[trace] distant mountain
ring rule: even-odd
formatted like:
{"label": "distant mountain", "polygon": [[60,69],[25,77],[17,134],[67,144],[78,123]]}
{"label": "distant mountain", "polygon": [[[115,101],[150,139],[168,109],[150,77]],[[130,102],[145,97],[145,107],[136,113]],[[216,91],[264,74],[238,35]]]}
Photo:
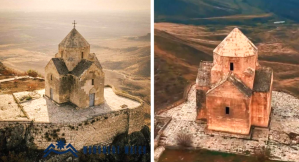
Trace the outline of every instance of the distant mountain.
{"label": "distant mountain", "polygon": [[200,18],[222,17],[236,15],[255,15],[271,13],[276,17],[280,18],[287,19],[299,22],[299,0],[155,0],[154,6],[155,14],[155,22],[178,22],[183,23],[194,24],[201,23]]}
{"label": "distant mountain", "polygon": [[122,59],[107,61],[102,63],[105,67],[106,68],[116,70],[120,70],[126,73],[128,73],[132,75],[144,77],[150,77],[150,46],[145,46],[147,47],[133,47],[122,49],[124,57]]}
{"label": "distant mountain", "polygon": [[131,37],[126,38],[129,40],[142,41],[150,41],[151,35],[150,37],[150,33],[147,34],[143,36]]}

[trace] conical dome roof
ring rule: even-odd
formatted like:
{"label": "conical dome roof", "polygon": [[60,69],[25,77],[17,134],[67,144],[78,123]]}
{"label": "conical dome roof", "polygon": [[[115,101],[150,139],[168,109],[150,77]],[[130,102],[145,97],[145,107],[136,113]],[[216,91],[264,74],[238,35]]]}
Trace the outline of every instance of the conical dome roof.
{"label": "conical dome roof", "polygon": [[214,50],[213,52],[221,56],[234,57],[246,57],[251,56],[257,54],[258,49],[257,48],[238,28],[235,28]]}
{"label": "conical dome roof", "polygon": [[74,28],[73,28],[69,34],[63,39],[59,45],[59,47],[72,48],[78,48],[91,46],[89,44],[81,34]]}

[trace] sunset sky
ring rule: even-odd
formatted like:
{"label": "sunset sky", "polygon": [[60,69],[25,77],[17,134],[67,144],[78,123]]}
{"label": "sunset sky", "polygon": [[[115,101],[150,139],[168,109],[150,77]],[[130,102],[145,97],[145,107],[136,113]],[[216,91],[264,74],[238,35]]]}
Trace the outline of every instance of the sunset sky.
{"label": "sunset sky", "polygon": [[107,11],[146,11],[150,12],[150,0],[0,0],[0,11],[13,11],[29,12],[50,11],[79,12],[84,12]]}

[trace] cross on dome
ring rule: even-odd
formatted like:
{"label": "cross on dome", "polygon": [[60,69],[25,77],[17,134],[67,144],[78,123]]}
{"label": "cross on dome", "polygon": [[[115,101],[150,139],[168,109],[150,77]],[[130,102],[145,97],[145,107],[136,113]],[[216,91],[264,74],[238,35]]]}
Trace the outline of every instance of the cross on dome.
{"label": "cross on dome", "polygon": [[74,19],[74,23],[71,24],[74,24],[74,29],[75,27],[75,26],[77,23],[75,21]]}

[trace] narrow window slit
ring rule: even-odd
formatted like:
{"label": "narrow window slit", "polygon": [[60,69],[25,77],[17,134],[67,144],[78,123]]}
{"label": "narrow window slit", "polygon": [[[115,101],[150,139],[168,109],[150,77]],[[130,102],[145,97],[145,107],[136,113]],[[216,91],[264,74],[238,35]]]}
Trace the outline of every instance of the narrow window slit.
{"label": "narrow window slit", "polygon": [[232,63],[230,63],[230,70],[233,71],[234,69],[234,64]]}
{"label": "narrow window slit", "polygon": [[226,114],[229,114],[229,107],[226,107]]}

